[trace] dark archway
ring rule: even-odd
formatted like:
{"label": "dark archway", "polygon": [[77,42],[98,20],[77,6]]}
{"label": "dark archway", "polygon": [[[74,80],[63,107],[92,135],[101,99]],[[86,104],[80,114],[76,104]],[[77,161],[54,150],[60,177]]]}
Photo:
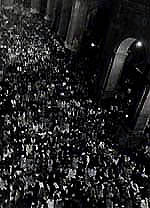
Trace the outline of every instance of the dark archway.
{"label": "dark archway", "polygon": [[127,53],[127,56],[124,63],[121,74],[116,87],[117,92],[121,95],[124,108],[127,113],[128,117],[127,115],[126,123],[132,127],[134,125],[144,103],[145,99],[145,95],[147,94],[146,75],[146,67],[147,61],[146,50],[144,44],[140,41],[135,41],[130,47]]}
{"label": "dark archway", "polygon": [[47,0],[42,0],[41,2],[40,9],[40,13],[43,15],[47,14],[46,13],[47,4]]}
{"label": "dark archway", "polygon": [[91,2],[90,6],[89,4],[88,14],[87,18],[86,29],[83,36],[82,47],[86,50],[91,48],[91,43],[94,47],[94,45],[100,47],[106,36],[110,21],[112,13],[112,3],[110,0],[106,1],[102,1],[104,0],[100,1],[97,1],[96,5],[94,7]]}
{"label": "dark archway", "polygon": [[132,128],[133,128],[144,103],[147,94],[146,75],[146,69],[147,61],[146,50],[143,42],[139,41],[134,38],[128,38],[124,40],[123,40],[117,49],[114,56],[111,61],[108,72],[105,82],[104,91],[105,98],[111,96],[116,93],[118,94],[123,104],[123,108],[127,116],[125,120],[126,125]]}

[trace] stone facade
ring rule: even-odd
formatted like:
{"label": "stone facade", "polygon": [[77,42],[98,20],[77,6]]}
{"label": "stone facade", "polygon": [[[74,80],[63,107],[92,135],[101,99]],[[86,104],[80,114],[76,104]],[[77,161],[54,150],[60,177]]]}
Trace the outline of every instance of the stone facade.
{"label": "stone facade", "polygon": [[[130,48],[135,40],[141,42],[144,46],[146,51],[147,57],[147,61],[149,64],[150,50],[149,36],[150,34],[150,22],[149,18],[150,14],[150,3],[141,1],[121,0],[123,1],[118,1],[118,5],[117,2],[115,8],[109,27],[108,31],[107,36],[103,45],[103,47],[100,62],[101,66],[102,74],[99,87],[101,89],[101,93],[104,97],[108,95],[113,94],[117,88],[118,82],[123,71],[124,65],[129,52],[130,54]],[[150,106],[149,93],[149,88],[150,82],[148,81],[145,86],[143,83],[143,94],[141,94],[141,99],[139,99],[135,105],[135,114],[134,119],[137,119],[137,122],[135,126],[135,130],[143,131],[146,123],[149,118],[150,112],[150,108],[147,106]],[[147,79],[148,74],[145,74],[145,79]],[[124,42],[127,43],[124,49]],[[128,40],[132,40],[130,44]]]}
{"label": "stone facade", "polygon": [[105,76],[110,62],[115,52],[116,48],[118,48],[122,41],[123,41],[128,38],[134,38],[138,40],[140,40],[144,42],[148,52],[149,54],[150,47],[149,40],[150,28],[149,26],[150,22],[149,18],[150,12],[150,6],[146,4],[146,5],[142,2],[139,1],[123,0],[119,2],[115,10],[116,10],[113,14],[113,15],[109,28],[105,42],[104,47],[101,58],[101,62],[103,63],[104,73],[104,78]]}

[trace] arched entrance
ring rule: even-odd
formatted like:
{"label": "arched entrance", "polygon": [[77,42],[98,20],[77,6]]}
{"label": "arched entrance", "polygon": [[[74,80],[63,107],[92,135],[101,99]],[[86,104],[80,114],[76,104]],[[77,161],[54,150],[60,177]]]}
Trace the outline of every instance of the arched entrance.
{"label": "arched entrance", "polygon": [[97,1],[93,3],[93,1],[90,1],[89,3],[88,14],[86,24],[86,29],[83,36],[82,47],[86,48],[85,49],[91,46],[91,43],[99,47],[101,47],[102,42],[105,40],[111,17],[112,4],[110,0],[106,1],[103,1],[103,4],[101,1]]}
{"label": "arched entrance", "polygon": [[147,94],[146,75],[146,65],[147,63],[146,50],[143,42],[139,41],[134,38],[129,38],[122,41],[122,42],[118,48],[112,61],[109,67],[108,75],[106,79],[105,86],[105,91],[107,95],[111,94],[112,96],[114,93],[118,95],[120,100],[122,104],[121,108],[123,109],[126,115],[125,124],[130,127],[133,128],[144,103]]}

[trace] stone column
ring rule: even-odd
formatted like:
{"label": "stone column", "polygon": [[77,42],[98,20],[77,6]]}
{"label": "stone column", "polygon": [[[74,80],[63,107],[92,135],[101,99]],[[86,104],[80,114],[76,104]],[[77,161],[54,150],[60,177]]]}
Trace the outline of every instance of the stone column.
{"label": "stone column", "polygon": [[61,13],[60,19],[59,26],[57,34],[63,39],[65,40],[67,32],[68,26],[69,26],[69,22],[71,15],[72,4],[73,0],[63,0],[62,8]]}
{"label": "stone column", "polygon": [[41,0],[31,0],[31,12],[34,13],[40,13],[41,4]]}
{"label": "stone column", "polygon": [[47,3],[46,14],[45,19],[49,20],[50,22],[50,26],[52,26],[53,19],[54,15],[54,10],[55,0],[48,0]]}
{"label": "stone column", "polygon": [[[150,91],[148,88],[148,92],[147,94],[145,90],[145,92],[147,96],[145,96],[143,93],[143,100],[145,101],[142,108],[137,120],[135,127],[135,130],[138,131],[143,132],[150,117]],[[141,99],[141,103],[142,105],[142,101]],[[146,99],[144,98],[146,97]]]}
{"label": "stone column", "polygon": [[82,40],[83,34],[85,30],[87,17],[88,9],[88,4],[86,0],[75,0],[73,4],[72,9],[71,17],[67,33],[65,44],[65,46],[69,49],[73,51],[77,51],[79,48]]}
{"label": "stone column", "polygon": [[52,27],[55,32],[57,32],[58,31],[60,19],[62,6],[62,0],[55,0],[55,2],[53,10],[53,16]]}
{"label": "stone column", "polygon": [[108,70],[104,83],[104,90],[106,95],[109,91],[111,94],[114,90],[115,91],[117,85],[122,73],[125,62],[126,59],[128,55],[128,51],[130,47],[130,46],[137,40],[133,38],[130,38],[126,39],[122,42],[121,43],[116,52],[115,56],[109,65]]}

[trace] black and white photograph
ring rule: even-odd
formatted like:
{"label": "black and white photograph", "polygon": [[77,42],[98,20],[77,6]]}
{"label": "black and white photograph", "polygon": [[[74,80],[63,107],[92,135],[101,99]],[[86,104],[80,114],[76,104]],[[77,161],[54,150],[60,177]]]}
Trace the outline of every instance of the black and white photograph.
{"label": "black and white photograph", "polygon": [[150,0],[0,0],[0,208],[150,208]]}

